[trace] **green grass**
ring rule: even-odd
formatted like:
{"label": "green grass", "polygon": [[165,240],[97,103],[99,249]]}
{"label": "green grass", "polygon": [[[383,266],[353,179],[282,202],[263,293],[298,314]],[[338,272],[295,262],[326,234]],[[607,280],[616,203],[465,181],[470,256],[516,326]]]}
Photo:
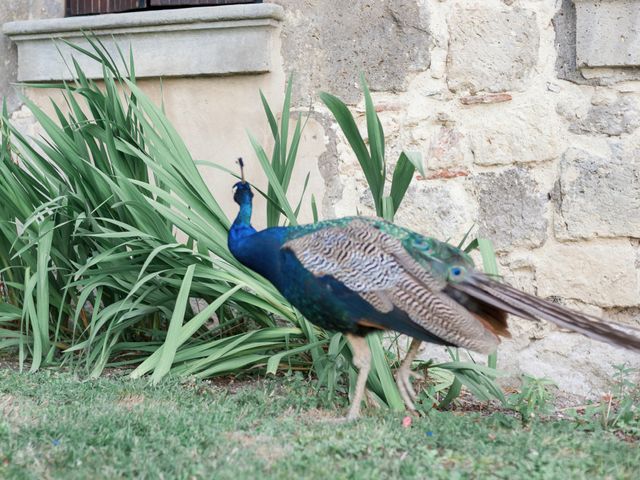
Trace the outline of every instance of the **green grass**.
{"label": "green grass", "polygon": [[5,368],[0,374],[0,478],[313,478],[532,478],[633,478],[640,467],[640,448],[637,442],[622,441],[609,431],[587,432],[571,421],[534,421],[525,428],[516,417],[501,412],[486,416],[475,413],[433,412],[426,418],[414,419],[411,428],[402,428],[403,415],[384,410],[365,410],[365,417],[356,423],[338,423],[335,415],[345,413],[346,399],[338,398],[338,406],[325,404],[312,385],[298,376],[242,381],[168,381],[154,388],[148,381],[126,379],[122,373],[84,382],[71,374],[48,369],[32,374],[20,374]]}

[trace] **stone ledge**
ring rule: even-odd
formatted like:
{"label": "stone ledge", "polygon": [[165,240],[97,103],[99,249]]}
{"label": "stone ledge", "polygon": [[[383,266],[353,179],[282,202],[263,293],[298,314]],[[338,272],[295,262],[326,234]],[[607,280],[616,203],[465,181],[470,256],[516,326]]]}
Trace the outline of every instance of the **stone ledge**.
{"label": "stone ledge", "polygon": [[[18,46],[18,81],[44,81],[67,80],[73,78],[60,54],[69,62],[74,50],[62,42],[56,42],[55,39],[63,39],[85,47],[89,45],[83,37],[83,32],[92,32],[103,42],[114,58],[119,58],[115,44],[126,52],[131,47],[134,53],[137,77],[159,77],[244,74],[270,72],[272,67],[272,42],[283,16],[283,8],[273,4],[248,4],[226,6],[191,8],[30,21],[11,22],[4,24],[2,29]],[[81,55],[75,55],[89,78],[102,78],[102,70],[99,64]]]}

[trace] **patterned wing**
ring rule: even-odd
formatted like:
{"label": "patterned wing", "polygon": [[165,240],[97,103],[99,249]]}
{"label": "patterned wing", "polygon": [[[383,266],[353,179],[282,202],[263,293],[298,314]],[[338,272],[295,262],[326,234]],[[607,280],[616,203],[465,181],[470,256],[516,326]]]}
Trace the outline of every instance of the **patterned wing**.
{"label": "patterned wing", "polygon": [[[355,219],[346,225],[329,226],[290,240],[283,247],[291,250],[304,267],[318,277],[331,276],[362,297],[381,313],[389,313],[395,308],[404,311],[415,324],[427,332],[453,344],[481,352],[492,352],[499,342],[498,338],[483,320],[467,310],[443,292],[448,283],[448,273],[444,273],[439,262],[429,262],[427,255],[417,259],[409,253],[404,244],[408,239],[402,239],[384,231],[384,224]],[[381,327],[403,331],[391,322]]]}

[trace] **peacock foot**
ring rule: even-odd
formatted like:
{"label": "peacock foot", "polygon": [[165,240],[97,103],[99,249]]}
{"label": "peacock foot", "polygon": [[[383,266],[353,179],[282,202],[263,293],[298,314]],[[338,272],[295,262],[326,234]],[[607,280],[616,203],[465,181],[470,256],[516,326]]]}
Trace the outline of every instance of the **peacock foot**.
{"label": "peacock foot", "polygon": [[416,411],[414,403],[417,397],[417,395],[411,383],[411,377],[420,380],[424,379],[424,376],[411,370],[408,366],[402,366],[395,372],[395,378],[399,391],[407,409],[412,412]]}
{"label": "peacock foot", "polygon": [[360,411],[358,407],[358,409],[354,409],[352,405],[352,407],[344,418],[343,416],[343,418],[345,422],[349,422],[357,420],[360,416]]}

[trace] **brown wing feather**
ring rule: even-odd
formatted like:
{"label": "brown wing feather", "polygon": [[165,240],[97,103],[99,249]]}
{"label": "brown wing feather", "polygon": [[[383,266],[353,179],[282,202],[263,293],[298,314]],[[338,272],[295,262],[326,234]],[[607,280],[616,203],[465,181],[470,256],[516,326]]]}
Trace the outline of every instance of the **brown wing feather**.
{"label": "brown wing feather", "polygon": [[290,249],[302,264],[317,277],[330,275],[361,296],[380,312],[389,312],[394,307],[406,312],[413,322],[430,333],[452,344],[484,353],[494,351],[500,341],[496,333],[502,329],[492,327],[492,320],[484,318],[482,314],[472,314],[442,291],[447,282],[434,278],[406,251],[399,240],[366,222],[354,221],[347,225],[325,228],[288,241],[283,247]]}
{"label": "brown wing feather", "polygon": [[458,303],[471,312],[489,329],[495,334],[502,337],[511,338],[511,335],[508,329],[507,319],[508,315],[504,310],[488,303],[483,302],[470,296],[451,285],[447,285],[443,291]]}

